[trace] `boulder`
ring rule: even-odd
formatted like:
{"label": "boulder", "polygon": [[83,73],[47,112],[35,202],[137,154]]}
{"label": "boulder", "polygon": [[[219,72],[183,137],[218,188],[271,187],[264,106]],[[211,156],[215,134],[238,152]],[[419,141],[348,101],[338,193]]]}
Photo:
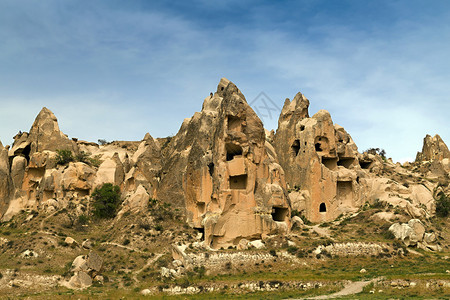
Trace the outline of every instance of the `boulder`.
{"label": "boulder", "polygon": [[92,285],[92,278],[86,272],[80,271],[74,274],[69,281],[67,285],[68,288],[75,289],[84,289]]}
{"label": "boulder", "polygon": [[302,219],[298,216],[295,216],[291,218],[292,227],[302,228],[304,225],[304,223]]}
{"label": "boulder", "polygon": [[95,181],[94,186],[100,186],[105,183],[111,183],[120,186],[123,182],[125,177],[124,168],[122,163],[119,157],[118,153],[115,153],[112,158],[109,158],[103,161],[99,168],[97,172]]}
{"label": "boulder", "polygon": [[119,215],[123,215],[126,211],[130,211],[134,213],[136,213],[140,211],[145,211],[147,208],[150,196],[142,185],[139,185],[135,192],[124,200],[122,208],[118,214]]}
{"label": "boulder", "polygon": [[73,289],[83,289],[88,287],[92,285],[93,279],[98,280],[102,278],[99,274],[102,268],[103,260],[98,254],[91,250],[87,256],[81,255],[75,258],[72,264],[72,268],[71,270],[75,273],[68,282],[62,283],[67,287]]}
{"label": "boulder", "polygon": [[80,162],[71,162],[67,168],[63,170],[61,181],[59,184],[65,191],[77,191],[83,195],[89,195],[90,191],[92,188],[96,173],[94,169],[88,165],[84,163]]}
{"label": "boulder", "polygon": [[265,248],[265,244],[260,240],[256,240],[249,242],[248,245],[257,249],[263,249]]}
{"label": "boulder", "polygon": [[92,242],[90,240],[86,240],[82,242],[82,247],[85,249],[91,249],[93,246]]}
{"label": "boulder", "polygon": [[76,240],[71,237],[66,237],[64,242],[68,244],[68,245],[74,247],[72,246],[77,246],[78,244]]}
{"label": "boulder", "polygon": [[24,250],[26,251],[22,252],[20,256],[23,258],[36,258],[40,255],[34,251],[32,250]]}
{"label": "boulder", "polygon": [[425,227],[421,221],[417,219],[412,219],[406,223],[400,224],[398,223],[392,224],[389,229],[390,232],[392,232],[396,239],[402,240],[406,246],[416,246],[423,249],[427,250],[440,251],[441,247],[437,243],[436,235],[433,233],[426,233]]}

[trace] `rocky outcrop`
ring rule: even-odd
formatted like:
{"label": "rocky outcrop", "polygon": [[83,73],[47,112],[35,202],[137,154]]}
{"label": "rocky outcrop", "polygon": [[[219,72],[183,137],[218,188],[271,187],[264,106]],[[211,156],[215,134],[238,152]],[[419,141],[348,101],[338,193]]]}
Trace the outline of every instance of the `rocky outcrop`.
{"label": "rocky outcrop", "polygon": [[449,182],[450,164],[450,152],[447,146],[440,136],[436,134],[433,138],[429,135],[425,136],[423,144],[422,151],[417,153],[416,159],[415,163],[420,167],[422,173],[426,173],[429,176],[437,176],[441,177],[443,176],[447,178],[446,182],[447,186]]}
{"label": "rocky outcrop", "polygon": [[[105,183],[111,183],[119,186],[124,200],[119,215],[146,213],[150,198],[171,204],[174,208],[184,212],[188,224],[202,232],[205,246],[216,248],[232,246],[243,247],[268,235],[287,233],[294,223],[302,227],[298,217],[291,222],[292,209],[312,222],[329,222],[342,214],[353,213],[365,203],[383,202],[406,211],[413,218],[429,218],[434,214],[436,194],[449,194],[450,152],[439,136],[425,138],[423,147],[415,163],[401,166],[372,151],[360,154],[350,135],[341,126],[334,124],[329,113],[323,109],[309,117],[309,100],[299,92],[292,101],[286,99],[279,119],[276,133],[264,129],[261,121],[248,104],[240,90],[229,80],[221,79],[216,91],[204,100],[202,110],[184,121],[176,136],[155,140],[148,132],[142,141],[117,141],[99,144],[70,139],[60,131],[56,118],[50,110],[43,107],[29,131],[17,134],[11,148],[0,145],[0,216],[2,221],[7,221],[22,210],[42,210],[48,213],[71,206],[71,213],[84,214],[89,208],[89,197],[95,189]],[[56,150],[60,149],[70,150],[75,158],[72,162],[60,163]],[[423,174],[436,180],[430,181],[423,179]]]}
{"label": "rocky outcrop", "polygon": [[264,235],[287,232],[289,226],[290,209],[285,193],[284,172],[273,156],[269,155],[266,147],[265,132],[261,121],[247,103],[245,98],[236,86],[226,79],[221,79],[215,94],[205,98],[201,113],[195,113],[193,117],[184,121],[178,133],[169,144],[170,149],[164,166],[158,197],[164,200],[185,203],[187,220],[190,225],[204,232],[205,243],[215,248],[237,245],[242,238],[251,240],[260,238]]}
{"label": "rocky outcrop", "polygon": [[319,111],[313,117],[308,117],[308,111],[309,101],[299,92],[292,101],[286,99],[278,124],[278,128],[274,140],[274,146],[281,165],[285,172],[286,180],[291,192],[290,197],[292,207],[300,211],[312,222],[329,221],[335,219],[338,215],[356,210],[361,204],[361,192],[359,172],[360,168],[358,157],[357,147],[350,136],[341,126],[333,124],[330,114],[324,110]]}
{"label": "rocky outcrop", "polygon": [[54,151],[58,149],[71,150],[77,152],[77,147],[75,142],[70,140],[65,134],[60,131],[56,117],[50,110],[44,107],[37,116],[31,128],[29,133],[20,133],[14,137],[14,142],[9,154],[11,156],[22,154],[27,158],[36,152],[41,152],[45,150]]}
{"label": "rocky outcrop", "polygon": [[440,245],[437,242],[437,238],[435,233],[426,233],[425,227],[421,221],[417,219],[412,219],[406,223],[400,224],[398,223],[392,224],[389,229],[395,237],[395,238],[400,240],[407,246],[415,246],[427,250],[440,251],[441,249]]}
{"label": "rocky outcrop", "polygon": [[0,217],[4,214],[8,208],[10,200],[12,196],[14,185],[11,179],[10,172],[10,167],[8,155],[8,150],[4,148],[0,141]]}
{"label": "rocky outcrop", "polygon": [[437,160],[441,161],[444,159],[450,159],[450,152],[447,146],[439,135],[436,134],[433,138],[428,134],[424,139],[422,151],[417,153],[416,162],[421,161],[426,161]]}
{"label": "rocky outcrop", "polygon": [[69,288],[74,289],[83,289],[88,287],[92,285],[93,281],[94,280],[102,278],[99,275],[103,264],[103,260],[98,254],[91,250],[87,256],[80,256],[76,257],[72,264],[72,270],[74,274],[68,282],[64,282],[63,285]]}

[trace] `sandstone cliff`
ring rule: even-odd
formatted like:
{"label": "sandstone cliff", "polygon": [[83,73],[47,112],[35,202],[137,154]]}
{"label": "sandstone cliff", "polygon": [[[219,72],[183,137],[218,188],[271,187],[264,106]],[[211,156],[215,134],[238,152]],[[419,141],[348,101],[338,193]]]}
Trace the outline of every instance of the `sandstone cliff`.
{"label": "sandstone cliff", "polygon": [[[327,222],[358,211],[365,205],[383,203],[404,211],[411,217],[425,219],[434,215],[435,199],[439,193],[449,194],[449,149],[438,135],[425,137],[422,152],[418,153],[416,162],[402,166],[375,153],[367,152],[359,153],[356,145],[344,128],[334,123],[329,113],[323,109],[309,117],[309,100],[299,92],[292,100],[286,99],[280,116],[276,133],[265,131],[262,123],[235,84],[224,78],[219,83],[216,92],[204,99],[202,110],[183,122],[178,133],[173,138],[155,139],[148,133],[141,141],[118,141],[102,145],[69,138],[60,131],[55,115],[45,107],[39,113],[29,132],[18,133],[11,148],[0,145],[0,216],[3,221],[9,220],[22,210],[37,210],[50,213],[66,208],[76,216],[89,211],[90,197],[95,188],[105,183],[112,183],[120,187],[123,201],[117,218],[122,218],[126,213],[146,215],[150,199],[157,199],[184,213],[186,223],[201,232],[204,240],[203,245],[215,248],[246,245],[250,241],[290,233],[293,216],[300,215],[312,222]],[[67,163],[58,163],[58,150],[69,150],[76,159]]]}
{"label": "sandstone cliff", "polygon": [[244,97],[237,87],[226,79],[221,79],[215,94],[205,98],[201,112],[184,121],[178,133],[168,145],[169,151],[164,167],[158,194],[159,198],[168,201],[177,201],[176,205],[185,205],[188,224],[204,232],[206,244],[216,248],[237,245],[241,239],[257,239],[264,235],[288,232],[290,209],[286,196],[284,174],[275,157],[269,155],[265,138],[265,132],[261,121],[247,103]]}

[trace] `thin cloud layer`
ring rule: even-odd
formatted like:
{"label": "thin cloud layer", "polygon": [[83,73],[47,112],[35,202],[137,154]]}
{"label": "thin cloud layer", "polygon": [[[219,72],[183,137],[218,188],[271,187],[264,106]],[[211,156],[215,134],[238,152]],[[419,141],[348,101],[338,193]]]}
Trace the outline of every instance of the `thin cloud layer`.
{"label": "thin cloud layer", "polygon": [[[439,133],[448,144],[450,140],[449,122],[450,62],[446,57],[450,51],[450,4],[444,1],[423,2],[419,1],[380,1],[367,3],[362,1],[331,1],[224,2],[194,1],[169,5],[158,1],[1,1],[0,6],[0,38],[3,42],[0,52],[0,141],[8,145],[18,130],[27,131],[41,107],[46,106],[58,117],[61,129],[70,136],[93,141],[102,138],[109,140],[140,140],[147,131],[156,137],[176,134],[183,119],[201,109],[203,99],[213,91],[221,77],[226,77],[236,83],[251,103],[263,91],[278,107],[282,107],[285,98],[292,98],[300,91],[311,100],[310,115],[321,109],[329,110],[335,122],[345,127],[362,151],[370,147],[382,147],[396,160],[413,160],[425,135]],[[262,119],[268,129],[276,129],[278,112],[275,117]]]}

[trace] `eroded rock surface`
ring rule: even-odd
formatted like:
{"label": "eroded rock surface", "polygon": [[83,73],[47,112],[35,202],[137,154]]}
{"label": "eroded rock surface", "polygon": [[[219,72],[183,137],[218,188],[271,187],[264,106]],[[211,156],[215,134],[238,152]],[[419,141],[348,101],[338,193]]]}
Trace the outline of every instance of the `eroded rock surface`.
{"label": "eroded rock surface", "polygon": [[161,180],[161,186],[158,194],[161,198],[184,199],[188,224],[204,232],[206,244],[215,248],[238,244],[240,239],[259,239],[263,235],[288,232],[290,209],[285,193],[284,172],[274,157],[269,155],[266,145],[265,132],[262,123],[256,114],[246,102],[245,98],[236,86],[226,79],[221,79],[215,94],[205,98],[201,113],[195,113],[193,117],[184,121],[178,133],[169,144],[170,150]]}

